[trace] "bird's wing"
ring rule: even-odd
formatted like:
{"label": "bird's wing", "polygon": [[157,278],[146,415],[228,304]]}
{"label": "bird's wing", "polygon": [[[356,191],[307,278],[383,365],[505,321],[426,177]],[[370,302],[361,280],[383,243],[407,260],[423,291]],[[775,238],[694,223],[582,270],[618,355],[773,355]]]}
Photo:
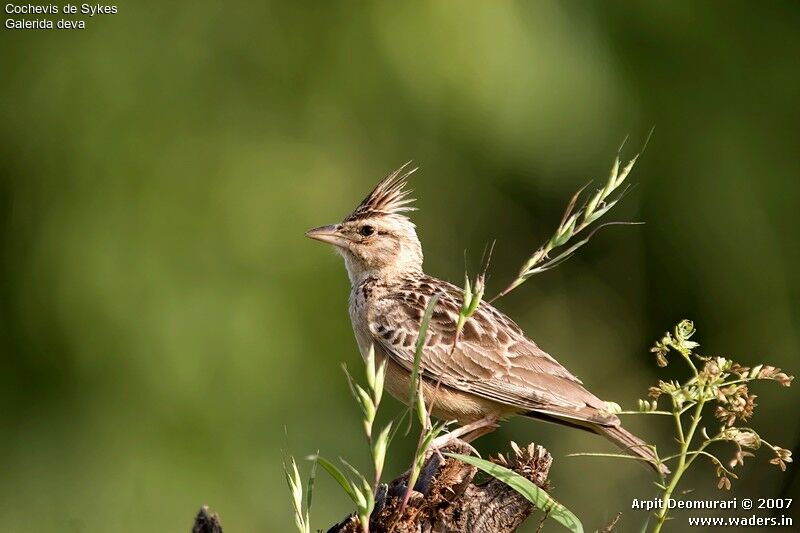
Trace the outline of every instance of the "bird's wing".
{"label": "bird's wing", "polygon": [[618,424],[617,416],[607,413],[605,403],[586,390],[580,381],[548,354],[527,338],[515,323],[488,304],[482,303],[474,315],[465,324],[461,339],[453,350],[455,325],[462,296],[461,289],[438,280],[430,279],[415,282],[386,296],[376,303],[370,318],[370,332],[376,344],[382,348],[399,364],[409,370],[413,368],[415,346],[422,317],[429,300],[435,292],[441,295],[434,309],[427,333],[421,363],[422,375],[432,381],[440,380],[446,386],[535,413],[541,413],[604,425]]}

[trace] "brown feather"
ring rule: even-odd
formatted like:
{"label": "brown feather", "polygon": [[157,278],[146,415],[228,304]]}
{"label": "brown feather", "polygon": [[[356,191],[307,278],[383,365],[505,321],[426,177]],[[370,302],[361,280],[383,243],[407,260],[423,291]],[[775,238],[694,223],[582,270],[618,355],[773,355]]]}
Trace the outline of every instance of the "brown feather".
{"label": "brown feather", "polygon": [[[429,298],[436,292],[441,295],[430,323],[422,359],[422,373],[430,379],[441,379],[445,385],[524,410],[555,410],[559,415],[606,424],[614,424],[618,419],[605,411],[605,403],[586,390],[578,379],[523,334],[519,327],[503,314],[484,302],[465,326],[463,335],[453,351],[453,339],[462,294],[460,289],[448,283],[426,276],[410,278],[384,296],[371,302],[368,320],[374,341],[379,344],[401,365],[409,369],[413,367],[414,349],[394,341],[399,336],[416,336],[420,326],[420,318]],[[388,338],[377,331],[394,331],[395,335]]]}
{"label": "brown feather", "polygon": [[343,222],[347,222],[385,215],[401,215],[406,212],[416,210],[410,204],[416,200],[408,197],[411,191],[407,189],[407,178],[418,169],[404,170],[411,162],[409,161],[383,179],[361,203]]}
{"label": "brown feather", "polygon": [[[462,291],[453,285],[425,275],[414,275],[393,286],[377,292],[378,297],[369,302],[368,320],[372,340],[396,365],[409,372],[413,366],[415,343],[402,342],[418,334],[422,315],[430,297],[437,292],[440,297],[431,318],[421,361],[421,374],[427,384],[441,380],[445,396],[435,402],[434,409],[441,417],[455,419],[463,424],[492,411],[501,419],[514,413],[594,432],[609,439],[626,452],[645,459],[651,467],[659,470],[654,453],[645,443],[620,426],[619,418],[606,410],[606,404],[587,390],[581,381],[528,338],[512,320],[487,303],[481,303],[476,313],[466,322],[462,337],[453,349],[453,341]],[[480,398],[483,402],[478,413],[474,401]],[[408,397],[407,390],[398,396],[402,399]]]}

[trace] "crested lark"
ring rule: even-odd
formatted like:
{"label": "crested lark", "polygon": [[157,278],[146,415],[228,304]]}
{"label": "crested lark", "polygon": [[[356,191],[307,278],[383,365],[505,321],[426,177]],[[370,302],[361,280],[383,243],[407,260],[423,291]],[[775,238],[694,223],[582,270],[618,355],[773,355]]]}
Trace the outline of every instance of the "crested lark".
{"label": "crested lark", "polygon": [[[426,400],[433,401],[432,414],[440,419],[455,420],[462,426],[450,434],[470,441],[493,430],[498,422],[513,415],[521,415],[590,431],[602,435],[627,452],[645,459],[655,468],[655,455],[643,441],[621,427],[618,417],[608,412],[605,403],[587,390],[582,382],[528,338],[515,323],[488,303],[483,302],[464,326],[463,333],[451,355],[463,291],[458,287],[425,274],[422,269],[423,253],[414,225],[404,213],[413,210],[406,186],[407,173],[402,167],[381,181],[353,212],[338,224],[316,228],[305,233],[308,237],[330,244],[343,256],[352,287],[349,308],[353,328],[361,354],[365,356],[373,344],[377,360],[387,359],[386,389],[396,398],[407,403],[416,342],[422,317],[430,298],[438,292],[440,298],[434,310],[425,341],[420,370]],[[434,393],[437,381],[441,381],[441,387]]]}

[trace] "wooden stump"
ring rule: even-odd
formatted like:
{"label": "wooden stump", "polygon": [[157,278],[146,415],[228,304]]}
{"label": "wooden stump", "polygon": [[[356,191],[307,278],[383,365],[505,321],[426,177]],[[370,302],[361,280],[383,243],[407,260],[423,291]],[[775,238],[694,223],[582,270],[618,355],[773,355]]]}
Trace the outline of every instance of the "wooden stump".
{"label": "wooden stump", "polygon": [[[406,508],[400,514],[399,509],[406,487],[407,473],[382,487],[378,494],[375,508],[370,519],[370,533],[509,533],[515,531],[532,513],[534,506],[525,498],[502,482],[492,478],[478,485],[472,481],[478,470],[455,459],[433,454],[427,461]],[[532,444],[522,448],[511,442],[512,451],[505,456],[501,455],[493,460],[515,471],[545,490],[552,457],[543,447]],[[329,529],[327,533],[358,533],[362,531],[357,518],[353,514]],[[443,451],[469,455],[471,448],[463,442],[457,442]]]}
{"label": "wooden stump", "polygon": [[[407,473],[387,484],[381,485],[376,498],[376,504],[370,520],[370,533],[512,533],[534,512],[534,506],[524,497],[499,480],[493,478],[477,483],[473,480],[478,472],[477,468],[434,452],[426,461],[406,507],[400,513],[400,505],[404,496],[408,477]],[[511,451],[492,460],[522,475],[544,490],[548,490],[548,476],[553,457],[542,447],[534,444],[521,448],[512,442]],[[218,516],[210,513],[204,505],[195,519],[192,533],[223,533]],[[351,515],[329,529],[327,533],[361,533],[362,529],[355,515]],[[467,455],[473,451],[465,442],[456,441],[439,452],[449,452]]]}

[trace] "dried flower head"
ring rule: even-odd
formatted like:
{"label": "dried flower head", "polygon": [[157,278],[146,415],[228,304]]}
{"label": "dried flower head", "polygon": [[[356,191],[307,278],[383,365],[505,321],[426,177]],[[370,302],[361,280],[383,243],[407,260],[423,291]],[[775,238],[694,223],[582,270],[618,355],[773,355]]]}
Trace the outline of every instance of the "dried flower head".
{"label": "dried flower head", "polygon": [[761,445],[761,440],[758,434],[750,430],[744,430],[736,428],[732,428],[734,432],[732,440],[742,447],[753,449],[758,449]]}
{"label": "dried flower head", "polygon": [[738,479],[738,476],[732,472],[724,468],[724,466],[719,462],[715,460],[717,465],[716,470],[716,474],[719,479],[717,486],[718,489],[730,490],[731,486],[730,478]]}
{"label": "dried flower head", "polygon": [[671,338],[670,334],[668,332],[662,340],[656,342],[654,346],[650,350],[651,352],[656,354],[657,363],[659,367],[667,367],[668,361],[666,357],[670,350]]}
{"label": "dried flower head", "polygon": [[720,360],[725,361],[721,358],[710,358],[705,364],[703,368],[702,373],[709,381],[719,376],[722,370],[721,367]]}
{"label": "dried flower head", "polygon": [[[747,378],[749,375],[750,368],[739,364],[734,362],[730,368],[730,372],[739,376],[739,378]],[[760,367],[755,367],[758,368]]]}
{"label": "dried flower head", "polygon": [[737,419],[745,421],[751,417],[756,406],[755,399],[758,396],[749,394],[748,386],[743,384],[737,384],[718,389],[717,399],[720,404],[715,411],[715,416],[722,421],[730,428]]}
{"label": "dried flower head", "polygon": [[783,372],[778,368],[772,366],[764,365],[758,372],[756,377],[759,379],[773,380],[777,382],[782,386],[786,387],[790,386],[794,376],[790,376]]}
{"label": "dried flower head", "polygon": [[792,453],[790,450],[782,448],[778,446],[774,446],[773,449],[775,457],[769,461],[772,464],[778,465],[781,470],[784,471],[786,470],[786,463],[792,462]]}
{"label": "dried flower head", "polygon": [[730,460],[729,465],[731,469],[738,465],[744,465],[744,457],[754,457],[753,453],[745,451],[739,448],[732,459]]}

